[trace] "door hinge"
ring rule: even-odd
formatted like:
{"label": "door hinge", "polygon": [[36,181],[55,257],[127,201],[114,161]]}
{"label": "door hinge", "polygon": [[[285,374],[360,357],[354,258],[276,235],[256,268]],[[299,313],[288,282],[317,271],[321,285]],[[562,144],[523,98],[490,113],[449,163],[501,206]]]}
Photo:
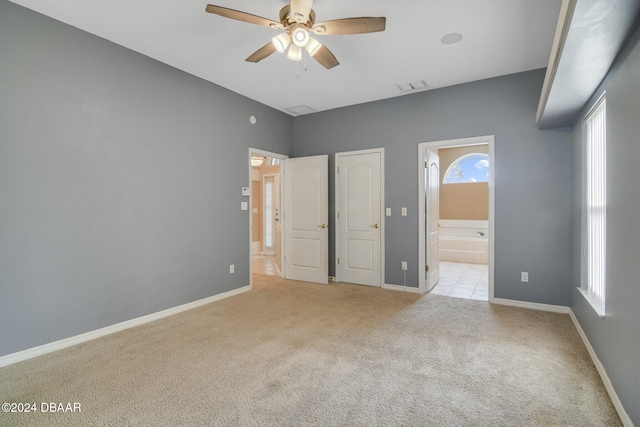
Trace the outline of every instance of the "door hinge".
{"label": "door hinge", "polygon": [[428,168],[429,166],[428,161],[425,161],[425,168]]}
{"label": "door hinge", "polygon": [[340,168],[338,165],[337,169],[337,173],[340,173]]}
{"label": "door hinge", "polygon": [[338,264],[340,264],[340,258],[338,258],[337,261]]}
{"label": "door hinge", "polygon": [[341,213],[337,212],[337,218],[340,219],[340,214]]}
{"label": "door hinge", "polygon": [[429,267],[427,264],[425,267],[425,271],[428,272],[429,272]]}

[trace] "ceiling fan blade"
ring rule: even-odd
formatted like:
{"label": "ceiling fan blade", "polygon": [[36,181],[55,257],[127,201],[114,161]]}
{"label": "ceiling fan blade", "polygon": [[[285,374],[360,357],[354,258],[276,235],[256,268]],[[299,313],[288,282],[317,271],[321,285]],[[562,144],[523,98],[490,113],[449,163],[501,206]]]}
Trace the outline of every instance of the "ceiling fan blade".
{"label": "ceiling fan blade", "polygon": [[251,55],[245,60],[248,62],[252,62],[256,63],[264,59],[274,53],[276,49],[272,42],[269,42],[268,44],[259,49]]}
{"label": "ceiling fan blade", "polygon": [[316,24],[311,28],[316,34],[329,35],[364,34],[363,33],[381,32],[385,30],[386,26],[386,17],[359,17],[357,18],[349,18],[333,20]]}
{"label": "ceiling fan blade", "polygon": [[283,28],[282,24],[272,20],[240,11],[219,6],[208,4],[206,8],[206,12],[214,14],[228,18],[250,23],[279,29]]}
{"label": "ceiling fan blade", "polygon": [[330,69],[340,64],[335,57],[332,52],[323,45],[313,57],[315,59],[322,65],[327,69]]}
{"label": "ceiling fan blade", "polygon": [[291,0],[290,5],[291,5],[290,10],[291,18],[296,22],[303,23],[303,24],[307,22],[312,8],[313,0]]}

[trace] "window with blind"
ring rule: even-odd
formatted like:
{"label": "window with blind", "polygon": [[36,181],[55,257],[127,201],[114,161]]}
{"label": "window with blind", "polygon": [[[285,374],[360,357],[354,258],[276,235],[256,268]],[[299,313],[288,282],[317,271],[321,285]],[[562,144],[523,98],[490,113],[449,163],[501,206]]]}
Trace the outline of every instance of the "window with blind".
{"label": "window with blind", "polygon": [[584,121],[585,155],[584,160],[585,180],[584,215],[586,226],[583,230],[583,251],[586,263],[583,269],[583,279],[580,290],[599,315],[604,317],[605,311],[606,257],[606,101],[603,95],[586,117]]}

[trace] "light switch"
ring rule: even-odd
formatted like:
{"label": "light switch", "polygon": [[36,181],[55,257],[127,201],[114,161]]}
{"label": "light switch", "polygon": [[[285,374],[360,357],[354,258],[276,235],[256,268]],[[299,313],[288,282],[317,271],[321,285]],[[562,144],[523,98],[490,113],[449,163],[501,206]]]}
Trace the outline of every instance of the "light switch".
{"label": "light switch", "polygon": [[391,216],[391,208],[386,208],[386,216]]}
{"label": "light switch", "polygon": [[241,210],[246,210],[244,211],[248,210],[248,202],[241,202]]}
{"label": "light switch", "polygon": [[248,187],[242,187],[242,191],[241,192],[242,196],[249,196],[251,195],[250,188]]}
{"label": "light switch", "polygon": [[403,216],[407,216],[407,209],[406,207],[402,207],[401,215]]}

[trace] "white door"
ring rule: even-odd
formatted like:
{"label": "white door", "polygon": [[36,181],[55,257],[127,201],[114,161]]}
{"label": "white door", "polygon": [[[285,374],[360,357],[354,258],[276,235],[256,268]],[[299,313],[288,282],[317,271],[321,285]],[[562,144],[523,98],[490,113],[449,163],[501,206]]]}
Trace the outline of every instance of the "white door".
{"label": "white door", "polygon": [[284,278],[289,279],[328,284],[328,155],[317,156],[285,159],[283,168],[284,190],[283,196],[284,200]]}
{"label": "white door", "polygon": [[381,279],[381,152],[362,154],[337,155],[338,207],[338,232],[339,246],[337,265],[339,281],[381,287]]}
{"label": "white door", "polygon": [[439,282],[439,185],[440,179],[439,162],[439,158],[437,154],[430,150],[426,150],[425,155],[426,166],[425,173],[425,213],[426,271],[425,278],[426,290],[429,291]]}

